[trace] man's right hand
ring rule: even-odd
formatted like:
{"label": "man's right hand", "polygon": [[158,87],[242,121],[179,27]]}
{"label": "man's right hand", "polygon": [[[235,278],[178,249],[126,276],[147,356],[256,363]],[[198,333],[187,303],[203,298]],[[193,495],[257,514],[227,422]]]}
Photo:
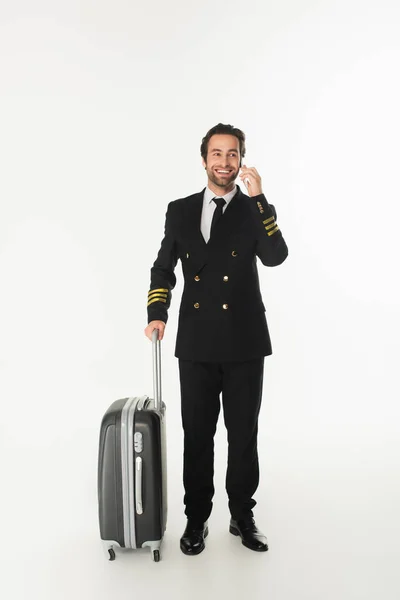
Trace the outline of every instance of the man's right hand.
{"label": "man's right hand", "polygon": [[166,323],[162,321],[156,320],[150,322],[144,331],[145,335],[151,340],[152,340],[152,333],[154,329],[158,329],[159,330],[158,339],[161,340],[163,339]]}

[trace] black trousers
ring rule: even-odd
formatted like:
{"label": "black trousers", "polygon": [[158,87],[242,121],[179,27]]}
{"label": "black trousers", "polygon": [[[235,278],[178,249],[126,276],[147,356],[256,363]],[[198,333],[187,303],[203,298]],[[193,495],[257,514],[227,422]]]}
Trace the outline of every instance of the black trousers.
{"label": "black trousers", "polygon": [[220,401],[219,397],[221,392],[225,424],[228,436],[228,461],[226,475],[226,489],[229,501],[229,509],[232,516],[236,520],[253,515],[252,509],[257,504],[252,497],[258,487],[259,479],[259,466],[257,448],[258,418],[261,403],[264,363],[264,356],[250,361],[216,363],[191,361],[179,359],[182,421],[184,433],[184,474],[183,472],[185,514],[189,517],[203,522],[207,520],[212,510],[212,500],[214,493],[214,437],[220,409]]}

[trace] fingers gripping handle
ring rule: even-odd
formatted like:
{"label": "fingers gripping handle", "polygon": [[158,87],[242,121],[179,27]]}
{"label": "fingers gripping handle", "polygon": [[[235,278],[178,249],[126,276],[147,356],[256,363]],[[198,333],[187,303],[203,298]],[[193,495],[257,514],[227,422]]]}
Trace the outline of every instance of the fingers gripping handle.
{"label": "fingers gripping handle", "polygon": [[161,344],[159,339],[158,341],[159,329],[154,329],[152,333],[152,341],[153,363],[153,383],[155,406],[156,410],[161,410],[162,399],[161,388]]}

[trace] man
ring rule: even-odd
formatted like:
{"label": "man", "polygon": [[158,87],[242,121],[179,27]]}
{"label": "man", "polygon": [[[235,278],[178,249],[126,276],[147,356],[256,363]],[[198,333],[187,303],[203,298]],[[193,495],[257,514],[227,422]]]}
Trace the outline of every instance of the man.
{"label": "man", "polygon": [[[166,215],[165,232],[158,255],[151,269],[151,281],[148,296],[148,324],[144,333],[151,339],[152,330],[159,329],[159,340],[163,338],[173,288],[177,282],[174,273],[177,260],[181,260],[184,278],[184,288],[180,306],[175,355],[179,361],[182,420],[184,432],[184,501],[187,524],[179,545],[183,553],[190,555],[199,554],[205,547],[204,540],[208,533],[207,521],[212,509],[213,485],[214,436],[220,409],[219,395],[221,391],[225,423],[228,434],[228,458],[226,485],[231,516],[229,532],[240,537],[246,547],[256,551],[268,550],[266,537],[256,527],[252,510],[256,503],[252,497],[258,487],[259,469],[257,450],[257,431],[262,392],[264,357],[272,353],[271,345],[259,283],[256,256],[266,266],[277,266],[287,258],[288,250],[276,221],[277,213],[262,192],[261,178],[256,169],[241,164],[245,153],[245,135],[241,130],[221,123],[211,129],[202,140],[201,148],[202,162],[208,177],[207,187],[200,192],[169,203]],[[238,176],[246,186],[249,195],[244,194],[235,183]]]}

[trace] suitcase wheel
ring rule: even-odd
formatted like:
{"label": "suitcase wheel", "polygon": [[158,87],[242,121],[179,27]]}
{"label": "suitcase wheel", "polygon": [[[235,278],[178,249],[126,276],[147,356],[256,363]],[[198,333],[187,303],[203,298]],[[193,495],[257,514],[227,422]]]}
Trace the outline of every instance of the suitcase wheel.
{"label": "suitcase wheel", "polygon": [[111,548],[109,549],[108,550],[109,556],[109,560],[112,561],[114,561],[116,557],[115,554],[114,550]]}
{"label": "suitcase wheel", "polygon": [[159,562],[160,560],[160,554],[159,550],[154,550],[152,553],[154,563],[155,562]]}

